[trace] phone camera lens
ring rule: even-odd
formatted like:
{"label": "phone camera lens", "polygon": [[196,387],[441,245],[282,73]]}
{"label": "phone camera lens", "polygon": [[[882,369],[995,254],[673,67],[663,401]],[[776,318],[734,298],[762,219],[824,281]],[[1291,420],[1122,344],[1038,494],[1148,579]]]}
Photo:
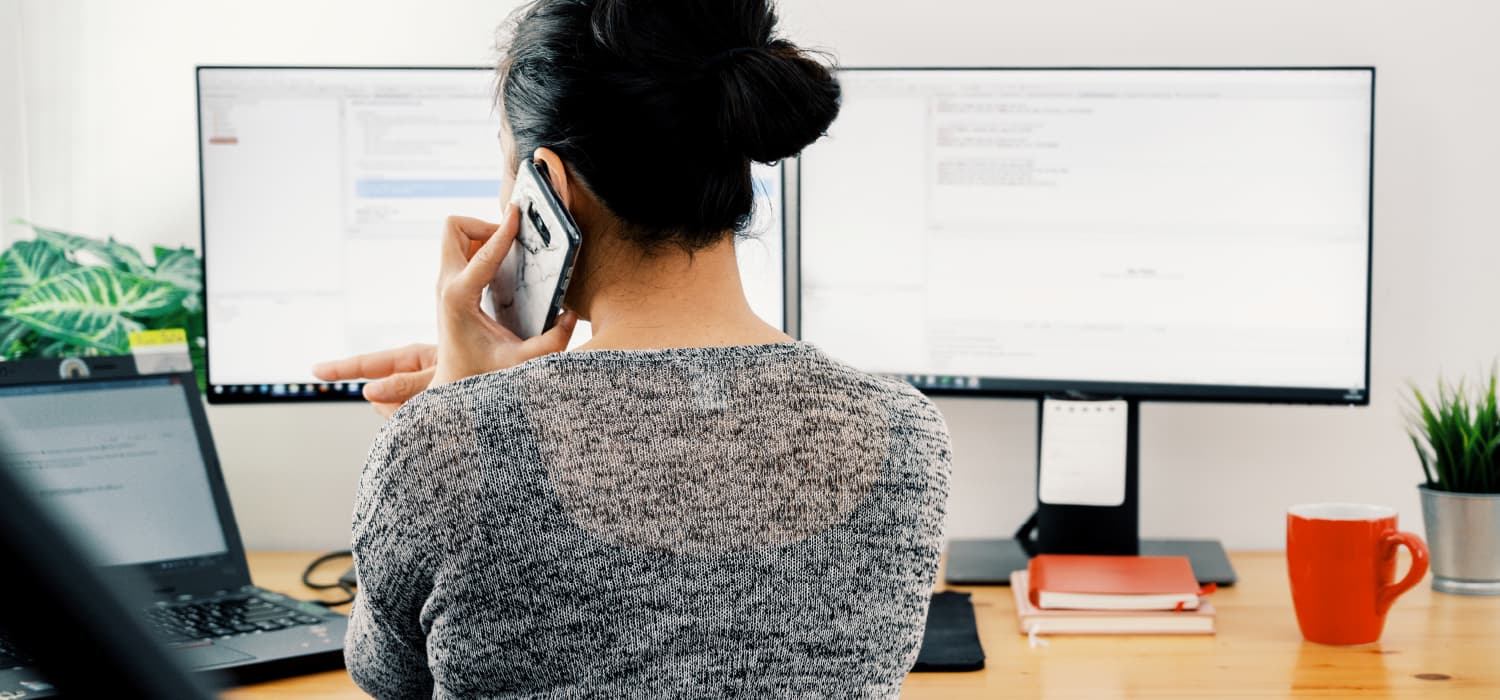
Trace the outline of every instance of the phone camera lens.
{"label": "phone camera lens", "polygon": [[550,232],[534,205],[528,207],[527,215],[542,240],[544,245],[550,246],[551,242]]}

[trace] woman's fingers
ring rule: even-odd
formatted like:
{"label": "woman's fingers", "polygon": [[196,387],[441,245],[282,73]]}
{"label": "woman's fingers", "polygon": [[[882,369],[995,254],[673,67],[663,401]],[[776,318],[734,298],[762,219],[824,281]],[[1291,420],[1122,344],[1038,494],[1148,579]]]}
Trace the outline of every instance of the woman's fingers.
{"label": "woman's fingers", "polygon": [[[462,267],[446,275],[442,294],[443,304],[451,312],[465,313],[478,310],[484,288],[492,282],[500,266],[509,252],[519,230],[519,219],[517,207],[510,205],[504,221],[465,262]],[[445,272],[452,270],[445,261]]]}
{"label": "woman's fingers", "polygon": [[412,344],[407,346],[349,357],[344,359],[319,363],[312,368],[313,374],[322,381],[340,381],[365,378],[379,379],[396,373],[417,371],[430,366],[435,360],[436,346],[428,344]]}
{"label": "woman's fingers", "polygon": [[394,374],[383,379],[365,385],[363,391],[364,398],[374,404],[393,404],[398,406],[424,390],[430,385],[435,371],[434,366],[425,369]]}
{"label": "woman's fingers", "polygon": [[482,245],[499,234],[513,239],[519,228],[515,205],[508,205],[503,220],[499,224],[470,217],[458,216],[449,216],[445,223],[445,231],[442,246],[440,280],[446,280],[459,273]]}
{"label": "woman's fingers", "polygon": [[464,268],[478,246],[489,240],[498,229],[500,225],[469,217],[449,216],[445,222],[441,245],[440,268],[437,280],[437,289],[440,302],[447,295],[450,282]]}
{"label": "woman's fingers", "polygon": [[442,250],[442,271],[445,276],[462,268],[472,248],[471,243],[478,241],[483,241],[489,238],[499,229],[501,225],[470,217],[458,216],[450,216],[446,219]]}

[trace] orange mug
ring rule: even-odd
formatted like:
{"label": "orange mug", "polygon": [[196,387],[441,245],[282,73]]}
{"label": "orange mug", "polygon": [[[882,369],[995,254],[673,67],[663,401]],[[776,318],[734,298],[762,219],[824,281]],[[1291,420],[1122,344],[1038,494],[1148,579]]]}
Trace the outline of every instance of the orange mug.
{"label": "orange mug", "polygon": [[[1329,503],[1292,506],[1287,515],[1287,559],[1293,601],[1300,629],[1307,640],[1328,645],[1355,645],[1375,642],[1380,638],[1387,613],[1395,599],[1419,583],[1428,571],[1429,552],[1425,544],[1416,534],[1397,531],[1397,514],[1393,508],[1369,505]],[[1395,583],[1397,545],[1407,546],[1413,558],[1406,577]]]}

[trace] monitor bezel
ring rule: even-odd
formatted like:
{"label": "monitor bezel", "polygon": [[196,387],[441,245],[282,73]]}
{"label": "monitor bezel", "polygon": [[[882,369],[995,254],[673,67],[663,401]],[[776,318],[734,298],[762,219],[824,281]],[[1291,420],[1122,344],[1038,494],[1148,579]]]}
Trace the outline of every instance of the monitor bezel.
{"label": "monitor bezel", "polygon": [[[290,385],[315,387],[309,391],[283,394],[242,392],[241,388],[251,388],[259,385],[214,383],[211,374],[213,344],[208,336],[210,305],[208,301],[211,281],[207,269],[206,195],[204,185],[204,160],[202,92],[203,72],[220,70],[381,71],[494,71],[493,65],[426,65],[420,66],[358,65],[235,65],[214,64],[195,66],[195,122],[197,129],[197,164],[200,247],[203,257],[203,296],[205,331],[204,374],[206,382],[205,396],[211,404],[243,404],[333,402],[364,402],[360,389],[364,382],[323,383],[279,382],[282,387]],[[787,284],[789,233],[787,178],[789,167],[786,161],[774,164],[780,177],[779,202],[782,281],[781,290],[782,330],[791,330],[793,298]],[[279,383],[261,383],[270,388]]]}
{"label": "monitor bezel", "polygon": [[[927,395],[1035,399],[1051,396],[1095,397],[1120,397],[1154,401],[1233,403],[1277,403],[1364,406],[1370,403],[1371,355],[1373,304],[1375,133],[1377,70],[1374,65],[1284,66],[1112,66],[1082,65],[1078,66],[838,66],[838,72],[995,72],[1088,71],[1111,72],[1248,72],[1364,72],[1369,76],[1370,96],[1367,207],[1364,372],[1364,386],[1347,388],[1155,383],[992,377],[980,377],[978,387],[928,386],[926,382],[912,382],[914,386]],[[796,307],[796,336],[802,339],[802,234],[802,158],[797,159],[797,188],[796,267],[795,271]],[[885,373],[898,377],[931,376],[932,372]]]}

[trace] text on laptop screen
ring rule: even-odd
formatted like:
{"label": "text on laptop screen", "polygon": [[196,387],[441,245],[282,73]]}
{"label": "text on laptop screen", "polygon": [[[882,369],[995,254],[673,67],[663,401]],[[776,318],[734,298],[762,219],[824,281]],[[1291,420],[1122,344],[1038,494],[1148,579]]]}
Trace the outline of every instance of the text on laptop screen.
{"label": "text on laptop screen", "polygon": [[5,439],[6,462],[39,502],[47,506],[84,546],[91,548],[95,563],[106,566],[163,562],[224,554],[228,548],[184,391],[170,376],[41,385],[0,387],[0,435]]}
{"label": "text on laptop screen", "polygon": [[[493,71],[467,68],[267,68],[203,67],[198,74],[210,401],[243,400],[250,394],[266,398],[359,397],[358,385],[315,386],[310,367],[320,361],[434,339],[439,242],[445,217],[458,214],[498,222],[502,181],[511,175],[498,136],[502,123],[494,107]],[[756,209],[751,236],[738,244],[742,277],[752,309],[771,325],[783,326],[781,168],[755,165]],[[582,323],[573,344],[589,337]]]}

